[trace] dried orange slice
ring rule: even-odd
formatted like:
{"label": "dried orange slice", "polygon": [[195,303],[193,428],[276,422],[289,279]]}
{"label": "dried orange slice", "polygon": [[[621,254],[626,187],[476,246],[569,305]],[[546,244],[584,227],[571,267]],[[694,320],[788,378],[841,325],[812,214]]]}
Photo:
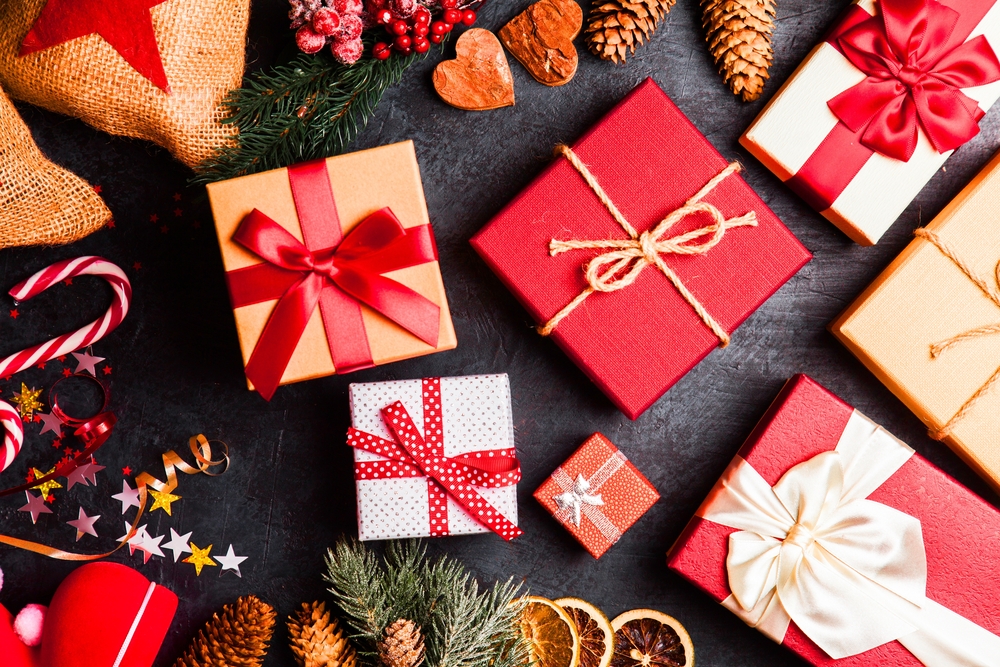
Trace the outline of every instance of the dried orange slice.
{"label": "dried orange slice", "polygon": [[636,609],[621,614],[611,622],[615,635],[611,667],[694,667],[694,647],[689,635],[683,626],[674,618],[655,610],[647,609]]}
{"label": "dried orange slice", "polygon": [[519,629],[528,642],[529,662],[535,667],[580,667],[580,638],[573,621],[565,611],[551,600],[536,596],[527,596],[524,600],[526,604],[518,620]]}
{"label": "dried orange slice", "polygon": [[553,601],[564,609],[574,622],[580,638],[580,667],[608,667],[612,658],[614,632],[610,622],[605,614],[599,609],[590,603],[576,597],[566,597]]}

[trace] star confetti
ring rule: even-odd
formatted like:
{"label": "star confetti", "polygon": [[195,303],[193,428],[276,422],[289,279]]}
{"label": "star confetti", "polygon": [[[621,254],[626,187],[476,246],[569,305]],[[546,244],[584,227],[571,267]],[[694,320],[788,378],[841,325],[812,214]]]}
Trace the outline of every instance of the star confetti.
{"label": "star confetti", "polygon": [[193,543],[189,543],[193,554],[181,562],[193,564],[196,570],[196,576],[200,576],[203,566],[217,566],[217,564],[208,556],[213,546],[211,543],[207,548],[202,549],[198,547]]}
{"label": "star confetti", "polygon": [[122,468],[122,474],[126,476],[130,476],[132,473],[132,469],[128,466],[126,466]]}
{"label": "star confetti", "polygon": [[27,500],[27,504],[17,510],[23,512],[30,512],[33,525],[36,523],[38,518],[41,514],[53,512],[45,505],[45,500],[43,496],[34,496],[29,491],[25,491]]}
{"label": "star confetti", "polygon": [[97,472],[105,469],[105,466],[98,465],[92,457],[90,461],[87,465],[87,471],[84,475],[90,484],[96,486],[97,484],[96,476]]}
{"label": "star confetti", "polygon": [[170,528],[170,541],[163,545],[163,548],[172,551],[174,556],[174,562],[176,563],[179,557],[185,553],[192,553],[189,543],[192,533],[192,531],[180,536],[173,528]]}
{"label": "star confetti", "polygon": [[35,417],[43,424],[40,435],[50,431],[55,432],[57,437],[61,436],[62,421],[55,415],[51,413],[43,413],[39,412]]}
{"label": "star confetti", "polygon": [[21,44],[19,56],[28,55],[91,34],[98,34],[137,72],[169,95],[170,89],[157,43],[150,9],[166,0],[118,0],[112,3],[105,0],[48,0]]}
{"label": "star confetti", "polygon": [[168,491],[158,491],[150,488],[149,493],[154,501],[150,509],[151,512],[157,509],[163,509],[167,514],[172,516],[172,512],[171,503],[182,499],[179,495],[172,494]]}
{"label": "star confetti", "polygon": [[82,353],[72,353],[72,355],[77,361],[76,373],[89,372],[92,376],[96,376],[96,365],[105,360],[105,358],[96,356],[89,353],[89,351]]}
{"label": "star confetti", "polygon": [[44,407],[44,404],[38,400],[43,390],[41,389],[29,389],[26,384],[22,382],[21,393],[15,392],[13,395],[15,403],[22,419],[30,419],[35,411]]}
{"label": "star confetti", "polygon": [[122,514],[124,515],[128,508],[140,506],[138,489],[134,489],[129,485],[127,480],[122,480],[122,493],[112,495],[112,498],[119,501],[122,507]]}
{"label": "star confetti", "polygon": [[[41,484],[36,487],[43,497],[47,499],[51,496],[50,492],[54,489],[63,488],[63,485],[54,479],[50,479],[50,480]],[[32,477],[31,481],[42,478],[55,472],[55,467],[46,472],[43,472],[34,467],[31,469]]]}
{"label": "star confetti", "polygon": [[84,463],[76,468],[67,475],[67,490],[72,489],[75,484],[81,484],[84,486],[88,486],[87,473],[90,463]]}
{"label": "star confetti", "polygon": [[142,534],[138,534],[129,540],[130,549],[134,548],[134,550],[142,551],[144,564],[148,563],[151,556],[155,555],[159,557],[164,557],[164,553],[159,546],[164,537],[161,535],[154,538],[145,529]]}
{"label": "star confetti", "polygon": [[234,553],[233,547],[230,543],[227,555],[213,558],[223,567],[219,574],[228,570],[233,570],[238,577],[242,578],[240,570],[240,564],[247,559],[247,557],[241,556],[236,556]]}
{"label": "star confetti", "polygon": [[100,515],[91,516],[87,516],[82,507],[79,507],[78,519],[66,523],[77,529],[76,540],[77,542],[84,534],[88,534],[97,537],[97,533],[93,526],[96,521],[100,518]]}
{"label": "star confetti", "polygon": [[116,540],[120,543],[127,542],[129,547],[130,555],[134,554],[135,548],[133,540],[137,537],[147,535],[146,528],[146,524],[137,527],[134,534],[131,534],[132,528],[131,524],[127,520],[124,521],[125,529],[125,534]]}

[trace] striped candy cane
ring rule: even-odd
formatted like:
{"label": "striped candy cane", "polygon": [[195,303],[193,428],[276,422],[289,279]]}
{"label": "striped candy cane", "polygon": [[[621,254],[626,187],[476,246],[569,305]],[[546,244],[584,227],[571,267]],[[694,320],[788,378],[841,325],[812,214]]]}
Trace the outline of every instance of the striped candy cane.
{"label": "striped candy cane", "polygon": [[[95,256],[85,256],[57,262],[38,272],[9,291],[16,303],[29,299],[62,280],[82,275],[96,275],[105,279],[113,288],[114,298],[108,311],[100,318],[73,332],[61,335],[48,341],[13,354],[0,361],[0,377],[11,375],[32,366],[83,348],[99,340],[118,326],[127,314],[131,297],[131,286],[125,274],[117,265]],[[20,450],[23,439],[23,425],[17,411],[7,403],[0,401],[0,423],[5,429],[3,453],[0,457],[0,472],[9,465]]]}

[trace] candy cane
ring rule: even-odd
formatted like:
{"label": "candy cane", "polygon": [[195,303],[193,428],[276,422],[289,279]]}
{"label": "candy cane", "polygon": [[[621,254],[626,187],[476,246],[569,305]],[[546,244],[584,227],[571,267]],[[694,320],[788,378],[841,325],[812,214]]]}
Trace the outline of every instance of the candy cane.
{"label": "candy cane", "polygon": [[[127,314],[131,297],[131,287],[127,277],[117,265],[92,255],[57,262],[38,272],[9,291],[16,304],[42,292],[54,284],[66,279],[82,275],[96,275],[105,279],[112,287],[114,294],[113,302],[105,315],[73,332],[61,335],[48,341],[13,354],[0,361],[0,377],[11,375],[32,366],[85,347],[99,340],[118,326]],[[3,450],[0,460],[0,472],[9,465],[20,450],[23,439],[23,425],[17,411],[7,403],[0,401],[0,422],[5,430]]]}

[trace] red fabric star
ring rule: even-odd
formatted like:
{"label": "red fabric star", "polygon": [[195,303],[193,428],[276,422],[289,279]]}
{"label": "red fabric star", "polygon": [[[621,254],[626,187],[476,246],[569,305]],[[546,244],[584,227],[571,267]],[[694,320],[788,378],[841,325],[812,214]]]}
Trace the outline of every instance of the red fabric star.
{"label": "red fabric star", "polygon": [[156,223],[159,219],[158,215],[154,213],[149,216],[150,223],[151,222]]}
{"label": "red fabric star", "polygon": [[184,214],[181,208],[175,208],[173,212],[175,217],[180,217]]}
{"label": "red fabric star", "polygon": [[58,361],[62,363],[65,363],[67,357],[65,356],[67,355],[59,355],[57,358]]}
{"label": "red fabric star", "polygon": [[50,504],[52,504],[55,500],[55,495],[50,493],[46,498],[46,502]]}
{"label": "red fabric star", "polygon": [[67,278],[63,280],[63,283],[67,285],[67,286],[72,285],[72,278]]}
{"label": "red fabric star", "polygon": [[98,184],[93,186],[92,187],[93,191],[99,195],[102,191],[102,186]]}
{"label": "red fabric star", "polygon": [[13,309],[9,311],[9,313],[10,317],[15,319],[18,317],[18,313],[17,309]]}
{"label": "red fabric star", "polygon": [[37,364],[37,367],[40,369],[44,369],[45,367],[45,362],[41,362]]}
{"label": "red fabric star", "polygon": [[51,446],[55,449],[60,449],[62,445],[62,441],[61,439],[57,439],[52,441]]}
{"label": "red fabric star", "polygon": [[106,41],[140,74],[166,93],[171,93],[156,40],[150,9],[166,0],[118,0],[112,3],[105,0],[48,0],[31,29],[22,42],[19,56],[25,56],[77,38],[96,33]]}
{"label": "red fabric star", "polygon": [[113,219],[108,221],[105,226],[110,229],[114,229],[115,227],[115,223]]}
{"label": "red fabric star", "polygon": [[169,229],[168,226],[164,225],[160,227],[161,234],[162,233],[164,234],[168,233]]}
{"label": "red fabric star", "polygon": [[68,377],[72,375],[72,371],[68,368],[64,368],[62,372],[62,373],[64,377]]}
{"label": "red fabric star", "polygon": [[182,197],[181,193],[177,192],[179,193],[175,193],[173,196],[174,201],[181,201]]}
{"label": "red fabric star", "polygon": [[133,269],[135,270],[139,270],[143,267],[142,266],[141,262],[137,261],[133,263]]}
{"label": "red fabric star", "polygon": [[104,375],[110,375],[112,372],[112,368],[110,365],[106,365],[102,370]]}
{"label": "red fabric star", "polygon": [[127,476],[131,476],[132,472],[132,470],[129,466],[125,466],[127,467],[122,468],[123,475]]}

